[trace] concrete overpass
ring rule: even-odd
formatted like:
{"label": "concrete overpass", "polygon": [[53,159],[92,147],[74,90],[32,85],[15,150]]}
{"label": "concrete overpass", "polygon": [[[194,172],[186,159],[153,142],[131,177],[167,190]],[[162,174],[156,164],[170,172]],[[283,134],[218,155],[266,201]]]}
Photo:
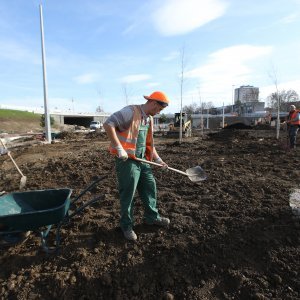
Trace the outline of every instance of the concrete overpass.
{"label": "concrete overpass", "polygon": [[72,125],[83,126],[87,128],[89,128],[91,121],[98,121],[102,123],[103,124],[105,120],[109,117],[110,114],[104,113],[87,113],[61,112],[53,112],[55,113],[50,113],[50,116],[54,118],[55,124],[60,125]]}

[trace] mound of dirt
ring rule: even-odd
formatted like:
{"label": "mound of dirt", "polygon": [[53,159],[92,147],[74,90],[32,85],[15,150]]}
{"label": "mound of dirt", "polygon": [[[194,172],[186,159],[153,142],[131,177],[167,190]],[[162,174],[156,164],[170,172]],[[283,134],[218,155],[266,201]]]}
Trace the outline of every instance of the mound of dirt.
{"label": "mound of dirt", "polygon": [[225,130],[230,129],[228,130],[239,129],[252,129],[252,126],[249,126],[242,123],[235,123],[237,124],[232,124],[227,126],[224,128]]}
{"label": "mound of dirt", "polygon": [[268,124],[257,124],[257,125],[253,127],[253,129],[258,130],[274,130],[274,127],[272,127]]}
{"label": "mound of dirt", "polygon": [[[26,189],[31,190],[67,187],[73,189],[73,199],[97,176],[108,175],[83,198],[83,202],[101,195],[100,199],[62,226],[60,252],[47,255],[41,250],[39,232],[33,232],[24,243],[1,249],[0,262],[0,294],[3,299],[247,299],[300,299],[300,253],[299,220],[293,216],[288,200],[291,190],[299,187],[299,171],[294,167],[300,164],[300,149],[289,153],[283,146],[285,139],[277,141],[273,130],[223,130],[204,139],[187,139],[181,144],[169,140],[157,139],[156,146],[161,157],[172,167],[182,170],[199,165],[207,171],[208,179],[198,184],[192,183],[186,176],[154,167],[153,172],[157,180],[158,192],[158,207],[161,214],[172,219],[169,228],[150,227],[143,223],[143,209],[140,199],[136,197],[134,213],[138,238],[135,244],[124,239],[119,226],[119,206],[114,160],[107,151],[108,142],[100,139],[89,139],[69,140],[61,143],[20,148],[13,154],[22,171],[27,177]],[[1,157],[0,190],[11,192],[18,189],[20,177],[6,155]],[[50,231],[49,244],[55,243],[55,230]]]}
{"label": "mound of dirt", "polygon": [[69,131],[62,131],[58,133],[57,133],[55,138],[65,140],[73,140],[77,138],[83,134],[81,132]]}
{"label": "mound of dirt", "polygon": [[97,130],[89,132],[86,136],[86,138],[101,140],[108,140],[108,138],[106,132],[103,132],[99,130]]}

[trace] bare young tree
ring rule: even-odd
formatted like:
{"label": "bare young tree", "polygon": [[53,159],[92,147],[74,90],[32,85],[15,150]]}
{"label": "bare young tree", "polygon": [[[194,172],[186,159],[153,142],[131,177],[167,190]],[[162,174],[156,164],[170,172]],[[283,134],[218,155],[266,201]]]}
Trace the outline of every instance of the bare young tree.
{"label": "bare young tree", "polygon": [[269,72],[269,76],[274,84],[276,89],[276,94],[277,110],[277,114],[276,131],[276,139],[279,139],[280,129],[280,97],[278,87],[278,81],[277,72],[274,66],[275,65],[272,65],[272,69],[270,73]]}
{"label": "bare young tree", "polygon": [[191,103],[193,104],[183,106],[182,111],[188,114],[189,115],[196,113],[199,109],[199,108],[196,103]]}
{"label": "bare young tree", "polygon": [[201,97],[200,88],[199,86],[198,88],[199,100],[200,104],[199,109],[201,116],[200,123],[201,131],[202,137],[204,133],[204,126],[203,111],[203,102]]}
{"label": "bare young tree", "polygon": [[206,113],[208,113],[208,111],[212,109],[213,107],[214,109],[214,106],[212,102],[210,101],[208,102],[204,102],[202,103],[203,107],[203,110],[207,112]]}
{"label": "bare young tree", "polygon": [[201,104],[199,105],[196,103],[194,102],[188,105],[183,106],[182,111],[190,115],[191,114],[200,114],[202,108],[203,113],[209,113],[207,112],[213,108],[214,108],[213,103],[211,102],[201,102]]}
{"label": "bare young tree", "polygon": [[186,61],[185,54],[185,46],[183,46],[181,50],[180,61],[180,99],[180,126],[179,139],[179,143],[182,143],[182,114],[183,96],[183,89],[185,78]]}
{"label": "bare young tree", "polygon": [[294,90],[292,89],[288,89],[290,90],[283,90],[279,91],[279,95],[277,95],[277,92],[275,92],[269,95],[268,98],[268,102],[270,107],[274,109],[277,109],[277,103],[278,105],[277,99],[279,98],[281,99],[280,104],[280,111],[288,111],[290,104],[294,104],[295,102],[299,101],[299,97],[298,93]]}
{"label": "bare young tree", "polygon": [[130,104],[129,103],[129,96],[127,84],[125,83],[122,87],[123,93],[125,100],[126,105]]}

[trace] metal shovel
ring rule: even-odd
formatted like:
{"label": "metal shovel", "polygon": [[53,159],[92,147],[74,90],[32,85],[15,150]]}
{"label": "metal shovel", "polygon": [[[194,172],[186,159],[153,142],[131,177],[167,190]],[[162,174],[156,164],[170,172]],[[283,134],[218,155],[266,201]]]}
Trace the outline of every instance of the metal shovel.
{"label": "metal shovel", "polygon": [[[21,177],[19,189],[23,189],[25,187],[27,179],[27,177],[23,175],[23,174],[14,160],[9,151],[8,153],[7,153],[14,165],[22,177]],[[1,143],[4,148],[4,149],[8,150],[3,142],[1,138],[0,139]]]}
{"label": "metal shovel", "polygon": [[[207,176],[205,172],[200,166],[196,166],[188,169],[184,172],[180,170],[174,168],[168,167],[166,168],[170,170],[189,177],[189,179],[193,182],[198,182],[203,181],[207,179]],[[162,165],[157,163],[142,159],[138,158],[135,158],[137,161],[161,167],[165,167]]]}

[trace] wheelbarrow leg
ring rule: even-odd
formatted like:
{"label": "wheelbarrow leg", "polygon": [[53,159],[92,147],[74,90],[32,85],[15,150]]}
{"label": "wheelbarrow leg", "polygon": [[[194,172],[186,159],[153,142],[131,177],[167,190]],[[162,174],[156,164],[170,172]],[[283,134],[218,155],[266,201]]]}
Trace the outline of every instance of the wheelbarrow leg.
{"label": "wheelbarrow leg", "polygon": [[43,248],[45,252],[49,253],[49,247],[47,245],[47,237],[51,229],[52,225],[51,225],[47,226],[47,227],[46,231],[42,231],[40,232],[41,242],[42,248]]}
{"label": "wheelbarrow leg", "polygon": [[47,226],[47,227],[46,231],[44,231],[40,232],[41,242],[43,250],[48,254],[53,253],[58,251],[60,243],[60,230],[62,225],[63,225],[61,221],[58,225],[57,223],[56,236],[56,240],[55,247],[50,248],[47,243],[47,241],[48,235],[51,229],[52,225]]}
{"label": "wheelbarrow leg", "polygon": [[[56,243],[55,247],[50,248],[47,244],[47,241],[48,235],[51,229],[52,225],[47,226],[47,230],[40,232],[41,242],[43,250],[47,253],[52,253],[57,251],[59,247],[60,241],[60,230],[63,225],[69,222],[72,217],[78,214],[84,209],[88,206],[104,198],[105,197],[101,195],[87,202],[76,209],[71,213],[68,211],[65,216],[63,220],[59,223],[57,224],[56,237]],[[75,198],[76,199],[71,200],[71,205],[75,205],[73,204],[90,190],[99,182],[107,177],[108,177],[108,175],[104,175],[104,176],[98,178],[93,182]]]}

